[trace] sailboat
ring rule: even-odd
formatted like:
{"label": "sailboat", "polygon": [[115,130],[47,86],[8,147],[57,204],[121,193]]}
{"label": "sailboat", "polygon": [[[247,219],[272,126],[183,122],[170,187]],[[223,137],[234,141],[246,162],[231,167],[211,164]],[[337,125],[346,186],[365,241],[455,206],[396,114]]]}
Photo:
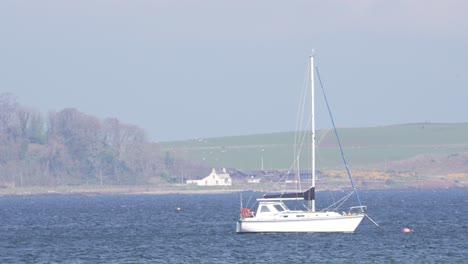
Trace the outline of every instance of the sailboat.
{"label": "sailboat", "polygon": [[[311,105],[311,130],[312,134],[311,143],[311,177],[310,186],[307,190],[303,192],[270,194],[257,198],[258,206],[256,211],[246,207],[242,209],[242,197],[241,201],[240,219],[237,221],[236,232],[239,233],[288,232],[335,232],[350,233],[354,232],[366,215],[364,212],[366,206],[361,206],[360,201],[345,159],[342,151],[342,156],[352,184],[353,191],[356,195],[359,202],[357,206],[350,207],[348,211],[340,213],[336,211],[317,211],[315,201],[315,184],[316,180],[315,161],[315,120],[314,113],[315,109],[314,98],[314,55],[310,55],[310,87],[312,100]],[[292,200],[299,200],[308,201],[308,205],[306,209],[302,210],[292,210],[287,207],[286,202]],[[339,138],[335,127],[335,131],[338,141]],[[341,143],[339,143],[341,152]],[[332,122],[334,127],[333,119],[332,117]]]}

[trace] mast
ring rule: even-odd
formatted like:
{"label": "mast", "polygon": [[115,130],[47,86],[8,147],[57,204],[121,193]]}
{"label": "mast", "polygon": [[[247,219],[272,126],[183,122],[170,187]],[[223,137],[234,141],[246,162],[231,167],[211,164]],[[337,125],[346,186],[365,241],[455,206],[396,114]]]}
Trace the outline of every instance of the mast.
{"label": "mast", "polygon": [[[314,91],[314,53],[312,50],[312,53],[310,57],[310,66],[311,88],[311,153],[311,160],[312,158],[311,171],[312,176],[311,183],[311,188],[313,188],[314,193],[315,191],[315,182],[316,178],[315,167],[315,112]],[[310,202],[310,210],[315,213],[315,195],[314,198]]]}

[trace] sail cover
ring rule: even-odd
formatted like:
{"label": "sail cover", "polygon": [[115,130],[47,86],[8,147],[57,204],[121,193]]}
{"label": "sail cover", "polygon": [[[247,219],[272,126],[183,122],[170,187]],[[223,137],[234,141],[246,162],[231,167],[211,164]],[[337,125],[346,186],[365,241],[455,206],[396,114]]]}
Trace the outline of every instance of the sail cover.
{"label": "sail cover", "polygon": [[314,200],[315,198],[315,189],[316,188],[312,187],[311,188],[304,192],[296,193],[286,193],[267,195],[263,195],[263,197],[261,198],[268,199],[298,199],[302,198],[305,200]]}

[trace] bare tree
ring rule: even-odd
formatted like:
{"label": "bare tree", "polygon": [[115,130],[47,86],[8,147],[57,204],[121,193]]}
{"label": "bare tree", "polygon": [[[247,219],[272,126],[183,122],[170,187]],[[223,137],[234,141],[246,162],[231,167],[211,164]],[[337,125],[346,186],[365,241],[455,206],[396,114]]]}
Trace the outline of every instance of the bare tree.
{"label": "bare tree", "polygon": [[0,94],[0,186],[14,186],[18,187],[44,185],[81,184],[87,183],[103,185],[108,184],[156,184],[169,180],[161,175],[169,175],[179,177],[175,182],[183,182],[185,177],[190,177],[191,171],[198,166],[183,160],[188,157],[176,156],[169,156],[165,159],[161,152],[159,144],[149,142],[145,131],[134,125],[122,124],[117,118],[110,118],[103,120],[80,112],[73,108],[64,109],[58,112],[49,112],[46,125],[41,114],[35,110],[19,106],[12,94]]}
{"label": "bare tree", "polygon": [[4,132],[4,133],[8,131],[10,127],[14,126],[15,115],[18,105],[15,98],[9,93],[4,93],[0,94],[0,132]]}

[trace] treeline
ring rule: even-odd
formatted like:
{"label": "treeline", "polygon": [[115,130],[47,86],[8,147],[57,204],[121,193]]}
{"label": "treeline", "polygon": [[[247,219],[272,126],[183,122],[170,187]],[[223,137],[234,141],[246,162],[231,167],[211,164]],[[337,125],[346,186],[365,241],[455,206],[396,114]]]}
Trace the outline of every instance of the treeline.
{"label": "treeline", "polygon": [[71,108],[64,109],[58,112],[51,112],[45,117],[35,110],[19,105],[11,94],[0,94],[0,187],[4,188],[34,186],[86,185],[143,185],[182,181],[201,170],[202,166],[177,157],[171,152],[162,153],[159,144],[149,141],[145,132],[138,126],[123,124],[114,118],[101,119],[82,113],[75,109]]}

